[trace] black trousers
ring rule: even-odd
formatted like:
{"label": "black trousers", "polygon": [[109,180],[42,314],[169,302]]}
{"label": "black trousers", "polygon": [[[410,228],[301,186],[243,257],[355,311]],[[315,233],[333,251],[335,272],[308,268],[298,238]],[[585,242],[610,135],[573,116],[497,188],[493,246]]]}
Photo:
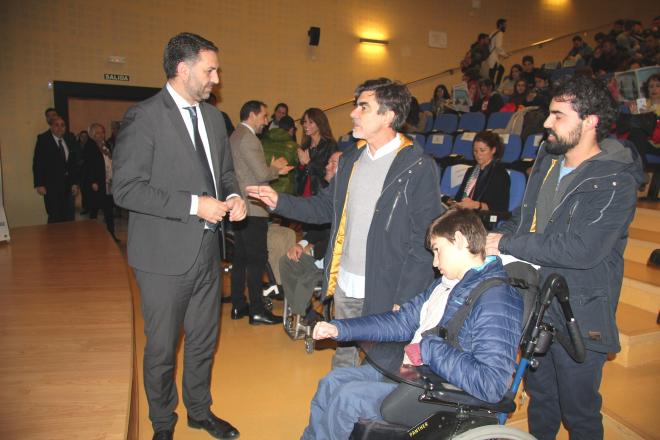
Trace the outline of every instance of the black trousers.
{"label": "black trousers", "polygon": [[114,235],[115,230],[114,223],[114,201],[111,194],[99,193],[94,192],[88,199],[89,219],[96,219],[98,214],[99,209],[103,211],[104,219],[108,231]]}
{"label": "black trousers", "polygon": [[53,188],[47,187],[44,199],[45,206],[48,217],[48,223],[53,223],[71,221],[75,220],[75,211],[74,198],[70,186],[63,188]]}
{"label": "black trousers", "polygon": [[599,390],[606,354],[587,350],[584,362],[580,364],[574,361],[559,343],[554,342],[546,355],[538,357],[540,364],[537,370],[528,371],[525,383],[525,388],[530,397],[528,413],[529,432],[540,440],[554,440],[563,421],[570,435],[571,440],[594,440],[603,439],[603,429],[601,412],[602,400]]}
{"label": "black trousers", "polygon": [[233,307],[244,307],[246,303],[244,292],[247,280],[251,314],[260,314],[264,312],[263,293],[263,287],[262,278],[267,264],[267,242],[268,218],[264,217],[249,216],[238,224],[234,223],[234,256],[232,264],[231,287],[231,297]]}
{"label": "black trousers", "polygon": [[176,349],[182,328],[185,334],[184,343],[183,398],[189,416],[198,420],[208,416],[212,402],[210,390],[211,374],[219,327],[220,305],[220,254],[216,232],[205,231],[197,259],[185,274],[175,276],[149,273],[135,270],[136,279],[140,288],[142,314],[144,319],[144,330],[147,339],[144,354],[144,384],[149,406],[149,416],[155,432],[173,428],[177,421],[176,408],[179,401],[175,381]]}

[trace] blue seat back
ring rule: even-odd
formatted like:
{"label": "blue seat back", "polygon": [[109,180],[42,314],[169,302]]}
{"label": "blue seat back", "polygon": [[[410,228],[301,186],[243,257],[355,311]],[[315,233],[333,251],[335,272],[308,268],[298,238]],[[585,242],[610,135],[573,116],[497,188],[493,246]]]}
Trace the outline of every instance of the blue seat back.
{"label": "blue seat back", "polygon": [[490,115],[488,119],[487,129],[491,129],[506,128],[514,112],[495,112]]}
{"label": "blue seat back", "polygon": [[504,151],[501,160],[502,163],[508,164],[512,163],[516,161],[520,158],[522,146],[521,140],[519,135],[513,134],[499,134],[502,140],[504,145]]}
{"label": "blue seat back", "polygon": [[510,179],[509,210],[510,212],[519,207],[522,203],[523,198],[526,185],[526,178],[525,174],[519,171],[507,169]]}
{"label": "blue seat back", "polygon": [[461,164],[457,164],[446,168],[441,179],[441,194],[455,198],[469,165]]}
{"label": "blue seat back", "polygon": [[441,131],[445,133],[451,133],[455,132],[458,126],[458,117],[456,114],[452,114],[440,113],[436,118],[433,127],[433,129]]}
{"label": "blue seat back", "polygon": [[425,152],[429,154],[435,158],[442,158],[448,155],[452,152],[453,140],[453,136],[446,134],[430,134],[427,138],[425,145]]}
{"label": "blue seat back", "polygon": [[423,134],[415,133],[406,133],[405,136],[406,136],[413,140],[413,143],[417,144],[421,147],[423,148],[425,144],[426,138]]}
{"label": "blue seat back", "polygon": [[484,113],[480,112],[469,112],[463,114],[460,119],[458,129],[461,130],[478,132],[483,130],[486,124],[486,118]]}
{"label": "blue seat back", "polygon": [[472,161],[474,160],[473,151],[473,143],[476,132],[465,132],[456,136],[453,148],[453,153],[462,155],[466,160]]}
{"label": "blue seat back", "polygon": [[535,160],[538,152],[539,147],[543,137],[542,133],[537,134],[532,134],[528,135],[525,141],[523,149],[521,156],[521,160]]}
{"label": "blue seat back", "polygon": [[425,128],[424,129],[424,133],[430,133],[433,129],[434,122],[434,118],[432,116],[428,116],[426,120]]}
{"label": "blue seat back", "polygon": [[432,111],[432,107],[431,102],[423,102],[419,104],[419,107],[420,111],[427,111],[431,112]]}

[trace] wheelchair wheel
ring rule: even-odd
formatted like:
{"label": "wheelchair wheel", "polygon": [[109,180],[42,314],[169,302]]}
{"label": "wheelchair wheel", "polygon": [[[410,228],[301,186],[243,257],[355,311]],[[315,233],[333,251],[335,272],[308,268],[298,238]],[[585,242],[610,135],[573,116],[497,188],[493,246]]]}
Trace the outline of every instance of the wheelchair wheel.
{"label": "wheelchair wheel", "polygon": [[536,440],[536,438],[530,434],[517,429],[501,425],[488,425],[486,426],[482,426],[468,431],[452,438],[452,440],[486,440],[491,439],[514,440]]}
{"label": "wheelchair wheel", "polygon": [[314,351],[314,342],[313,338],[309,337],[305,337],[305,349],[307,353],[308,354],[312,354]]}

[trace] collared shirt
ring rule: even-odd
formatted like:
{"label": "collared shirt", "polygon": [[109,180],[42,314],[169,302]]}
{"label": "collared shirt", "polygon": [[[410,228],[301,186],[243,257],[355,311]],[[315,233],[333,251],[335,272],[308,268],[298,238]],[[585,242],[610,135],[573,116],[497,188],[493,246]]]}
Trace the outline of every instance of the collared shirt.
{"label": "collared shirt", "polygon": [[[359,275],[348,271],[340,266],[337,277],[337,283],[347,297],[359,299],[363,299],[365,296],[365,285],[366,277],[363,275]],[[382,146],[373,154],[372,154],[368,144],[366,146],[366,155],[370,160],[375,161],[395,151],[402,145],[398,134],[388,142]]]}
{"label": "collared shirt", "polygon": [[51,132],[51,134],[52,136],[59,148],[59,142],[61,139],[61,143],[62,143],[65,155],[65,161],[68,161],[69,155],[69,149],[64,138],[59,138],[56,136]]}
{"label": "collared shirt", "polygon": [[[165,84],[167,89],[180,111],[182,117],[185,124],[193,145],[195,144],[193,122],[189,112],[188,107],[193,107],[196,109],[198,122],[198,129],[204,148],[206,157],[213,177],[216,194],[218,193],[210,151],[209,141],[202,113],[198,102],[192,105],[179,95],[169,83]],[[198,195],[191,195],[191,202],[190,215],[197,215],[198,203]]]}
{"label": "collared shirt", "polygon": [[250,130],[250,132],[256,136],[256,132],[255,131],[251,126],[244,122],[239,123],[244,126]]}

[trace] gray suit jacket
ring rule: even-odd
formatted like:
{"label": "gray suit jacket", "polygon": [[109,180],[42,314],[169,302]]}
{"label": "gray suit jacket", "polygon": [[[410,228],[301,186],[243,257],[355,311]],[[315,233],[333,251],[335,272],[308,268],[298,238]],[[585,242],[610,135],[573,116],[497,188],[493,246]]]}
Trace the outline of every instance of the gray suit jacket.
{"label": "gray suit jacket", "polygon": [[[265,185],[279,177],[278,170],[270,166],[266,162],[265,157],[261,141],[246,127],[242,124],[238,124],[230,139],[231,150],[235,169],[242,196],[245,198],[245,188],[249,185]],[[248,209],[248,216],[268,217],[270,215],[262,202],[250,198],[246,201]]]}
{"label": "gray suit jacket", "polygon": [[[180,112],[167,89],[163,88],[158,94],[130,108],[125,115],[113,155],[113,193],[116,204],[129,210],[128,261],[130,266],[145,272],[172,275],[182,275],[192,266],[199,252],[205,223],[195,215],[190,215],[191,195],[201,195],[205,192],[210,193],[200,163]],[[223,200],[227,195],[239,192],[235,177],[225,126],[221,113],[216,108],[201,102],[200,107],[209,140],[213,169],[218,190],[218,199]]]}

